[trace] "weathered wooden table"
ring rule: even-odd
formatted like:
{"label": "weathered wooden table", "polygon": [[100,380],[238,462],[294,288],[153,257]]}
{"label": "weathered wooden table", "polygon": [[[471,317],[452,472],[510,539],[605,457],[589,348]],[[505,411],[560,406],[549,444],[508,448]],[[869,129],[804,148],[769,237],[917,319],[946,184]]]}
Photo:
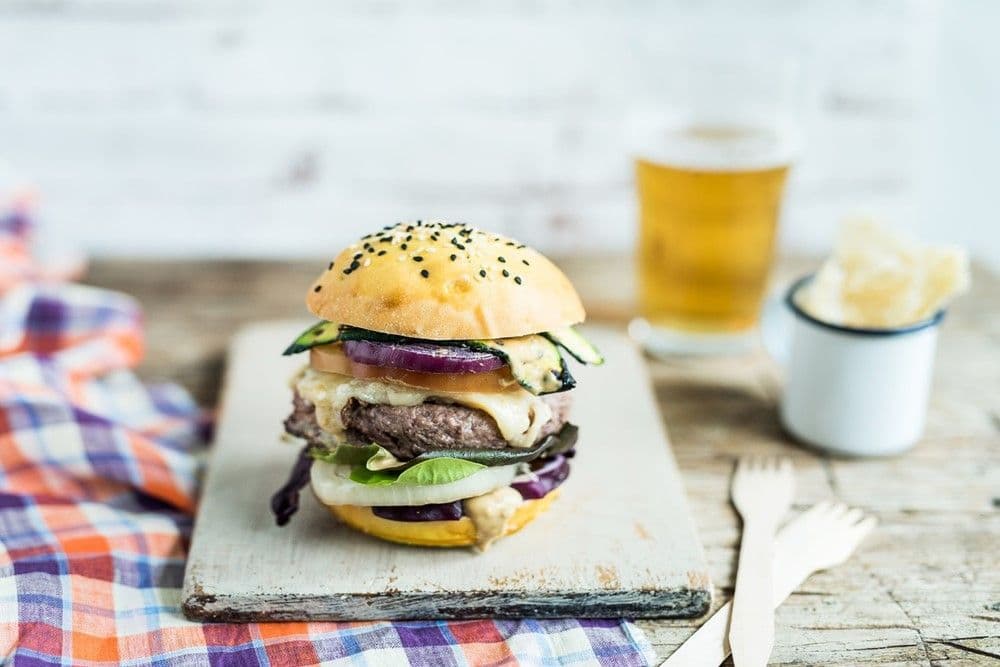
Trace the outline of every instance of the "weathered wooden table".
{"label": "weathered wooden table", "polygon": [[[972,293],[963,298],[947,317],[941,337],[933,396],[925,438],[913,451],[894,459],[848,460],[826,457],[797,447],[780,431],[775,409],[780,383],[776,370],[762,353],[739,358],[650,362],[660,404],[717,587],[716,606],[732,594],[739,522],[726,497],[734,457],[746,452],[792,456],[797,470],[797,507],[833,496],[877,514],[882,524],[846,565],[812,577],[777,613],[776,664],[864,665],[871,664],[958,665],[1000,663],[1000,277],[977,269]],[[304,316],[304,290],[323,262],[102,261],[93,265],[88,282],[130,292],[141,300],[147,311],[149,352],[141,372],[147,377],[180,380],[205,406],[214,404],[227,345],[231,332],[244,322],[273,317]],[[632,279],[628,262],[574,260],[562,263],[587,301],[590,318],[624,323],[632,309]],[[641,623],[662,658],[668,655],[699,625],[697,620]],[[785,261],[777,272],[776,284],[809,269],[815,261]]]}

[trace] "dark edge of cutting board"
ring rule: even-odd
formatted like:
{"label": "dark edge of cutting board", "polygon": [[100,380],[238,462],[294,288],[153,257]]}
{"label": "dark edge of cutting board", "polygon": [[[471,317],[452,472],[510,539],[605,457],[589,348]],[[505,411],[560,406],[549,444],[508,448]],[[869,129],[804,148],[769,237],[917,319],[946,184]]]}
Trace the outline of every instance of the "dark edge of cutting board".
{"label": "dark edge of cutting board", "polygon": [[443,601],[440,592],[404,593],[393,591],[377,594],[330,597],[275,594],[249,599],[241,595],[238,602],[223,595],[189,594],[183,602],[184,615],[190,620],[214,622],[263,622],[296,620],[331,621],[354,621],[394,619],[426,620],[487,618],[693,618],[707,613],[711,600],[711,590],[706,573],[701,579],[706,586],[701,588],[685,588],[667,591],[614,591],[547,593],[540,599],[532,599],[537,591],[477,591],[454,595],[455,603]]}

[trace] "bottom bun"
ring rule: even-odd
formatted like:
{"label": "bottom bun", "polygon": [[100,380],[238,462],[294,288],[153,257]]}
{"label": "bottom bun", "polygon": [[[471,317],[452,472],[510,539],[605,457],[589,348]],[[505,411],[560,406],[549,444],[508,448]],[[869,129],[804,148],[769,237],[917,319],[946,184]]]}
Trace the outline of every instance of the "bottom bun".
{"label": "bottom bun", "polygon": [[[410,545],[434,547],[467,547],[477,544],[477,532],[473,521],[465,516],[456,520],[411,522],[390,520],[375,515],[369,506],[335,505],[326,508],[338,519],[350,527],[383,540]],[[503,536],[517,532],[549,507],[560,491],[556,489],[539,499],[524,501],[515,511],[507,523]]]}

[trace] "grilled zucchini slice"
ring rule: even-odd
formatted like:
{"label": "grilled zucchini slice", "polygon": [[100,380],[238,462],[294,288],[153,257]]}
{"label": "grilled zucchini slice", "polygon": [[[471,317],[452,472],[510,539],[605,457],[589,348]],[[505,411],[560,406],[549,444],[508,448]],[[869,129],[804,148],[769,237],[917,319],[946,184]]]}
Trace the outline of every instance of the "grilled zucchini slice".
{"label": "grilled zucchini slice", "polygon": [[600,365],[604,363],[604,358],[597,348],[585,338],[572,326],[544,333],[547,338],[564,349],[580,363],[591,365]]}
{"label": "grilled zucchini slice", "polygon": [[290,355],[305,351],[316,346],[337,342],[341,339],[341,326],[335,323],[326,321],[322,321],[315,324],[301,334],[284,350],[283,355]]}
{"label": "grilled zucchini slice", "polygon": [[417,340],[335,323],[327,321],[321,321],[300,334],[284,351],[283,355],[290,355],[305,351],[316,346],[351,340],[366,340],[378,342],[424,342]]}
{"label": "grilled zucchini slice", "polygon": [[555,344],[544,336],[538,335],[528,335],[519,337],[490,340],[467,341],[466,345],[472,349],[491,353],[501,357],[507,362],[512,375],[523,388],[536,395],[565,391],[573,388],[576,384]]}

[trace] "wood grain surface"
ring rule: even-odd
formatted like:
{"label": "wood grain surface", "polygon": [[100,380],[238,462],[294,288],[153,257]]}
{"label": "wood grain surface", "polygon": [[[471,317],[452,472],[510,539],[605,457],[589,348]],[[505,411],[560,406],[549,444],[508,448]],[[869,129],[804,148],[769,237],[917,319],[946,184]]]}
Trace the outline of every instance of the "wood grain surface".
{"label": "wood grain surface", "polygon": [[[796,508],[834,495],[877,515],[882,523],[846,565],[814,576],[778,610],[774,663],[804,665],[956,665],[995,664],[1000,655],[1000,278],[981,269],[975,271],[973,291],[954,306],[942,330],[929,417],[924,439],[908,454],[890,459],[854,460],[825,457],[795,446],[780,430],[775,409],[781,378],[762,353],[735,359],[649,361],[659,404],[677,458],[716,589],[715,606],[730,598],[739,532],[738,519],[725,497],[734,458],[743,453],[782,454],[793,458],[797,475]],[[216,400],[225,347],[233,331],[243,323],[270,317],[304,316],[304,288],[320,269],[320,262],[102,261],[92,267],[90,282],[131,292],[145,304],[149,326],[149,354],[140,372],[147,377],[181,381],[207,406]],[[632,311],[632,272],[627,260],[592,262],[583,257],[563,264],[583,295],[591,317],[622,323]],[[666,656],[697,628],[698,621],[640,621],[661,657]],[[817,265],[812,259],[782,261],[774,281],[779,284]]]}
{"label": "wood grain surface", "polygon": [[710,604],[711,582],[643,363],[633,343],[617,332],[591,327],[587,336],[603,351],[608,363],[598,368],[573,367],[578,384],[573,393],[572,421],[580,427],[579,456],[573,457],[571,475],[552,507],[514,536],[497,542],[487,550],[410,548],[376,540],[339,524],[305,491],[300,512],[284,527],[275,526],[266,497],[283,484],[301,446],[282,437],[291,397],[287,380],[306,360],[277,355],[310,321],[280,320],[251,325],[235,335],[229,355],[221,411],[186,569],[183,600],[189,618],[215,620],[338,620],[509,617],[691,617],[703,615]]}

